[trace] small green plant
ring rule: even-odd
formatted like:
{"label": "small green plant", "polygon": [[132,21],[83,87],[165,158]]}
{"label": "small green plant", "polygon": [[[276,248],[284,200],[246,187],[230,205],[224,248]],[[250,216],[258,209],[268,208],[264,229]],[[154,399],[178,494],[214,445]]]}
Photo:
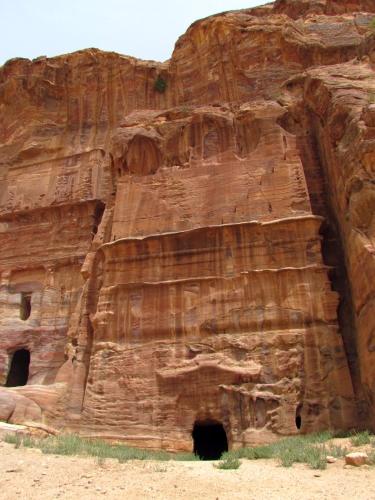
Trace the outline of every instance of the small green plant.
{"label": "small green plant", "polygon": [[348,452],[348,449],[339,445],[332,445],[327,448],[327,455],[333,456],[335,458],[340,458],[344,457]]}
{"label": "small green plant", "polygon": [[199,456],[193,453],[183,452],[179,452],[181,453],[177,453],[172,456],[172,459],[176,461],[200,461],[200,460]]}
{"label": "small green plant", "polygon": [[18,434],[7,434],[4,436],[4,440],[6,443],[13,444],[15,445],[18,441],[20,437]]}
{"label": "small green plant", "polygon": [[237,469],[239,468],[241,464],[240,460],[236,457],[229,453],[224,453],[222,456],[220,461],[216,464],[214,464],[216,468],[224,470]]}
{"label": "small green plant", "polygon": [[266,459],[276,459],[283,467],[290,467],[295,463],[303,463],[307,464],[313,469],[325,469],[327,465],[326,459],[327,455],[344,453],[344,449],[340,447],[331,448],[326,447],[325,443],[334,437],[333,433],[328,430],[323,432],[307,435],[303,435],[285,438],[268,445],[257,446],[252,448],[243,448],[229,452],[227,454],[237,458],[243,458],[251,460]]}
{"label": "small green plant", "polygon": [[160,93],[164,93],[165,92],[167,87],[167,83],[165,79],[160,75],[159,75],[155,81],[154,84],[154,90]]}
{"label": "small green plant", "polygon": [[301,436],[297,436],[294,438],[286,438],[274,444],[274,455],[284,467],[289,467],[296,463],[305,463],[314,469],[322,469],[326,468],[326,452],[325,447],[321,444],[322,436],[317,435],[309,439],[309,438]]}
{"label": "small green plant", "polygon": [[353,431],[347,430],[337,430],[339,431],[335,431],[333,435],[334,438],[347,438],[352,436],[353,435]]}
{"label": "small green plant", "polygon": [[274,452],[272,445],[266,445],[262,446],[258,446],[253,448],[242,448],[234,452],[240,458],[245,458],[250,460],[267,459],[273,458]]}
{"label": "small green plant", "polygon": [[30,447],[31,438],[28,436],[23,436],[17,433],[13,434],[9,434],[5,435],[4,440],[6,442],[10,444],[14,444],[17,449],[21,447],[22,446],[26,447]]}
{"label": "small green plant", "polygon": [[371,442],[371,436],[369,432],[370,431],[362,431],[364,432],[359,432],[354,434],[351,438],[350,440],[352,445],[356,447],[361,446],[372,443]]}
{"label": "small green plant", "polygon": [[324,446],[320,446],[316,447],[308,447],[306,451],[306,463],[313,469],[325,470],[327,467],[327,454],[326,450]]}
{"label": "small green plant", "polygon": [[16,434],[15,444],[15,448],[17,449],[20,448],[20,447],[22,443],[22,437],[18,434]]}
{"label": "small green plant", "polygon": [[375,16],[370,22],[369,27],[370,25],[370,30],[371,28],[374,32],[375,30]]}

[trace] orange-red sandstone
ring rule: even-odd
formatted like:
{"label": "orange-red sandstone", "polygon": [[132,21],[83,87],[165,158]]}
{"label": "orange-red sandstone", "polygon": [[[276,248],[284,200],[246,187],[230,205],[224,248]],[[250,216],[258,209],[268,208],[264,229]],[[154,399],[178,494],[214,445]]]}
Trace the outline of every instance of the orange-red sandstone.
{"label": "orange-red sandstone", "polygon": [[[90,49],[53,58],[13,59],[0,68],[0,380],[5,385],[14,351],[24,348],[32,353],[27,386],[0,389],[0,418],[13,423],[40,422],[57,428],[121,439],[136,445],[191,450],[193,422],[211,420],[223,423],[231,447],[271,440],[278,436],[321,429],[374,426],[375,384],[375,36],[370,24],[375,15],[375,3],[370,0],[279,0],[267,6],[217,15],[194,23],[178,41],[171,59],[163,64]],[[24,293],[31,294],[31,316],[25,321],[19,317]],[[167,83],[165,93],[153,88],[159,76]]]}

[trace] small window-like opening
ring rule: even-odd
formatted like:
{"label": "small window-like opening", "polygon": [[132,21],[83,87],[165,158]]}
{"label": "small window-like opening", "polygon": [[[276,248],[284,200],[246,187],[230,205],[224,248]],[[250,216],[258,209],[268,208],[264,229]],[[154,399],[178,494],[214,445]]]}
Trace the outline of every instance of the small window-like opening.
{"label": "small window-like opening", "polygon": [[21,349],[13,353],[11,364],[6,383],[6,387],[13,387],[26,385],[28,380],[29,372],[30,356],[30,352],[26,349]]}
{"label": "small window-like opening", "polygon": [[201,422],[195,422],[192,434],[194,445],[193,452],[203,460],[218,460],[224,452],[228,451],[228,445],[226,433],[222,424],[218,422],[210,421],[205,421]]}
{"label": "small window-like opening", "polygon": [[302,419],[301,415],[302,409],[302,405],[299,405],[296,410],[295,423],[297,429],[300,430],[302,425]]}
{"label": "small window-like opening", "polygon": [[22,292],[21,295],[20,313],[20,317],[22,320],[26,320],[30,317],[31,311],[31,293],[26,293]]}

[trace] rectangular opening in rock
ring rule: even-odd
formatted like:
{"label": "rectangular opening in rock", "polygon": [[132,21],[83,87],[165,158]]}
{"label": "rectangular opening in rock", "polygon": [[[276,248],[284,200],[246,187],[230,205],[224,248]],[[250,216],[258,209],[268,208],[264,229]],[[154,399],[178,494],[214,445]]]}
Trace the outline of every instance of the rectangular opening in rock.
{"label": "rectangular opening in rock", "polygon": [[30,355],[30,351],[26,349],[21,349],[14,352],[12,358],[6,384],[7,387],[13,387],[26,385],[28,380],[29,373]]}
{"label": "rectangular opening in rock", "polygon": [[31,293],[26,292],[22,292],[21,294],[20,313],[20,318],[25,321],[26,320],[30,317],[31,311]]}

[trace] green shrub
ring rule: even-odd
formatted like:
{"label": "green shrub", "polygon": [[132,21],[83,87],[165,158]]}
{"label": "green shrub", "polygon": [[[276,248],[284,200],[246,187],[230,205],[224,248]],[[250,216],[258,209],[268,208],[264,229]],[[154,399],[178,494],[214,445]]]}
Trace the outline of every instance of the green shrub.
{"label": "green shrub", "polygon": [[20,435],[16,434],[16,440],[14,444],[16,449],[20,448],[20,447],[22,443],[22,439]]}
{"label": "green shrub", "polygon": [[361,446],[372,443],[371,442],[371,436],[369,432],[370,431],[362,431],[364,432],[359,432],[354,434],[351,438],[350,440],[352,445],[356,447]]}
{"label": "green shrub", "polygon": [[375,31],[375,16],[371,21],[369,25],[372,30]]}
{"label": "green shrub", "polygon": [[321,446],[321,442],[323,438],[319,435],[315,435],[314,437],[310,438],[299,436],[294,437],[296,438],[286,438],[274,444],[274,455],[284,467],[289,467],[296,463],[305,463],[309,465],[313,468],[326,468],[326,454],[324,446]]}
{"label": "green shrub", "polygon": [[199,456],[193,453],[183,452],[173,454],[171,458],[176,461],[200,461],[200,460]]}
{"label": "green shrub", "polygon": [[243,448],[229,452],[228,455],[237,458],[243,458],[251,460],[264,459],[269,459],[273,458],[279,461],[282,466],[289,467],[296,463],[303,463],[307,464],[314,469],[324,469],[327,467],[326,456],[330,454],[342,455],[346,450],[339,447],[326,448],[324,443],[334,437],[332,432],[328,431],[306,435],[301,435],[282,439],[274,443],[268,445],[258,446],[251,448]]}
{"label": "green shrub", "polygon": [[214,464],[215,467],[219,469],[226,470],[233,469],[237,469],[240,467],[241,463],[239,459],[235,456],[229,453],[223,453],[223,454],[220,461],[216,464]]}
{"label": "green shrub", "polygon": [[262,446],[258,446],[253,448],[242,448],[230,453],[235,453],[238,458],[245,458],[251,460],[264,459],[268,459],[273,458],[274,454],[273,445],[266,445]]}
{"label": "green shrub", "polygon": [[[44,439],[31,439],[28,445],[30,447],[40,448],[42,452],[46,454],[67,455],[78,455],[83,454],[87,451],[89,451],[90,443],[76,435],[70,434],[53,437],[55,436],[48,437]],[[97,454],[93,455],[97,457]]]}
{"label": "green shrub", "polygon": [[348,448],[337,445],[332,445],[327,448],[327,454],[336,458],[341,458],[345,456],[348,452]]}
{"label": "green shrub", "polygon": [[353,431],[345,430],[338,430],[340,431],[335,431],[333,435],[334,438],[347,438],[352,436],[353,435]]}
{"label": "green shrub", "polygon": [[44,454],[67,455],[78,455],[91,456],[96,458],[99,465],[103,465],[106,458],[111,458],[116,459],[120,462],[124,462],[130,460],[145,460],[168,461],[173,459],[180,461],[198,461],[200,458],[192,453],[179,453],[174,455],[163,450],[149,450],[134,448],[119,444],[113,445],[98,439],[86,439],[77,435],[67,434],[66,435],[52,436],[42,439],[27,437],[22,437],[18,435],[8,435],[4,438],[6,442],[13,444],[18,448],[21,446],[32,448],[39,448]]}
{"label": "green shrub", "polygon": [[11,444],[15,444],[16,445],[20,440],[20,438],[19,434],[6,434],[4,437],[4,441],[7,443]]}
{"label": "green shrub", "polygon": [[320,447],[315,447],[311,446],[306,448],[306,456],[305,461],[312,469],[316,469],[323,470],[327,468],[327,462],[326,458],[327,456],[327,452],[324,446]]}
{"label": "green shrub", "polygon": [[22,446],[27,448],[31,448],[34,447],[34,439],[29,436],[24,436],[22,439]]}
{"label": "green shrub", "polygon": [[167,87],[167,83],[165,79],[160,75],[159,75],[155,81],[154,84],[154,90],[155,90],[160,93],[164,93],[165,92]]}
{"label": "green shrub", "polygon": [[321,432],[309,434],[302,437],[304,440],[308,442],[313,444],[316,443],[324,443],[336,437],[335,433],[331,431],[321,431]]}
{"label": "green shrub", "polygon": [[[296,463],[304,463],[315,469],[323,469],[327,468],[326,455],[332,455],[338,458],[344,456],[348,450],[340,446],[325,446],[326,442],[334,437],[333,432],[325,432],[287,437],[272,444],[238,449],[223,454],[217,466],[220,469],[237,469],[241,464],[240,459],[244,458],[249,460],[268,459],[275,458],[282,466],[289,467]],[[16,446],[33,447],[41,449],[43,453],[61,455],[81,455],[95,457],[99,465],[103,464],[106,458],[117,459],[120,463],[129,460],[147,460],[166,461],[170,460],[185,461],[198,461],[199,457],[191,453],[182,453],[172,454],[162,450],[158,451],[134,448],[119,444],[113,445],[99,439],[91,440],[71,434],[54,436],[42,439],[9,435],[5,436],[5,441]],[[351,440],[358,444],[354,444],[357,446],[371,442],[371,435],[367,431],[353,435]],[[374,452],[374,466],[375,464],[375,450]]]}

